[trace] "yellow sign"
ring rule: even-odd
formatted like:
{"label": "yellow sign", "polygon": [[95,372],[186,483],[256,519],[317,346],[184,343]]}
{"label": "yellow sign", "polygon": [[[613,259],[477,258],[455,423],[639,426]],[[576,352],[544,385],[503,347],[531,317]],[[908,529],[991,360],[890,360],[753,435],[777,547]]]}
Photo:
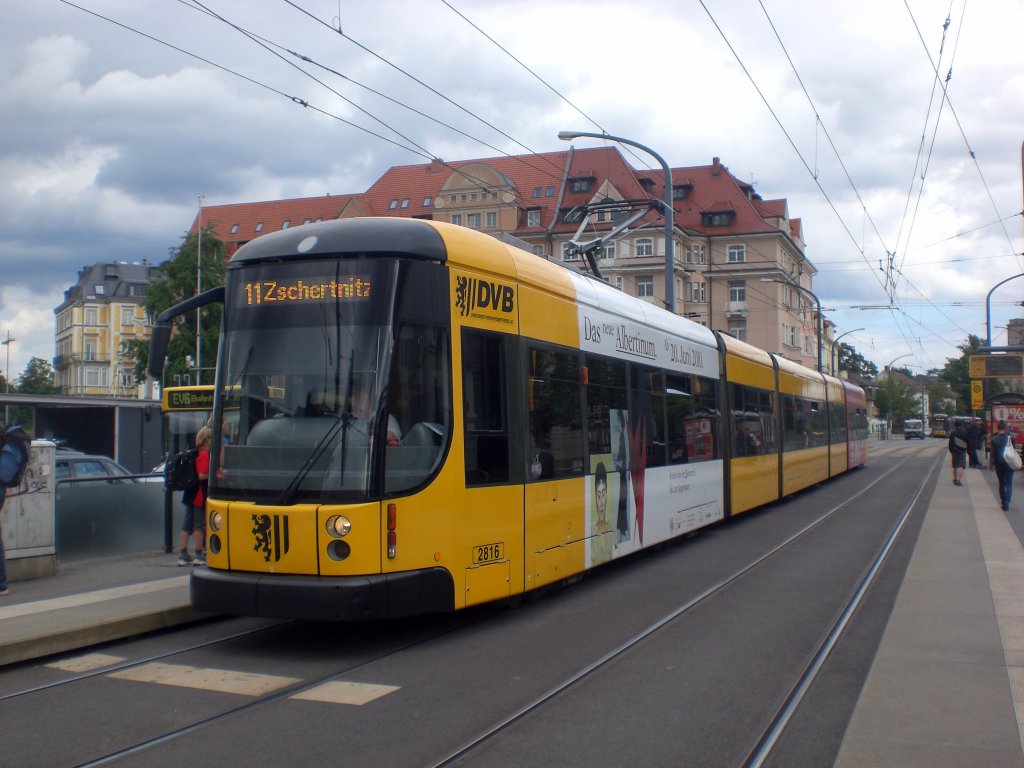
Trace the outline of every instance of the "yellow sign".
{"label": "yellow sign", "polygon": [[1024,355],[1012,353],[1008,354],[988,355],[969,355],[969,374],[972,379],[989,378],[1000,378],[1019,377],[1024,375]]}
{"label": "yellow sign", "polygon": [[984,406],[984,389],[982,381],[972,380],[971,383],[971,404],[972,410],[981,410]]}

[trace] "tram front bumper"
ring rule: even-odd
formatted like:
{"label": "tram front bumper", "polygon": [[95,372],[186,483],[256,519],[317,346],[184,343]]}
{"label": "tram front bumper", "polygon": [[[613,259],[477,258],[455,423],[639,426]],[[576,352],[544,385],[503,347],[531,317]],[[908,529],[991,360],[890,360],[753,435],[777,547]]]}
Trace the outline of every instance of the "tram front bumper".
{"label": "tram front bumper", "polygon": [[441,568],[356,577],[326,577],[225,571],[207,567],[195,567],[191,571],[190,592],[192,606],[198,610],[234,615],[326,621],[362,621],[452,611],[454,607],[454,584],[450,574]]}

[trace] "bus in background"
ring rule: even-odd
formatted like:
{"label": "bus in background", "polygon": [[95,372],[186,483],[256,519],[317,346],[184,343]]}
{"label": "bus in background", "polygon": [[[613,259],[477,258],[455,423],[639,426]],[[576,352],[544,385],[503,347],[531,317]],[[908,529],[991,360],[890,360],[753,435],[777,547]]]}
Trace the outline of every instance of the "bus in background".
{"label": "bus in background", "polygon": [[950,417],[945,414],[933,414],[930,419],[931,429],[931,434],[933,437],[948,438],[950,431]]}
{"label": "bus in background", "polygon": [[193,447],[196,433],[202,426],[207,424],[213,412],[214,385],[197,385],[169,387],[163,388],[161,409],[164,417],[165,439],[164,450],[167,457]]}

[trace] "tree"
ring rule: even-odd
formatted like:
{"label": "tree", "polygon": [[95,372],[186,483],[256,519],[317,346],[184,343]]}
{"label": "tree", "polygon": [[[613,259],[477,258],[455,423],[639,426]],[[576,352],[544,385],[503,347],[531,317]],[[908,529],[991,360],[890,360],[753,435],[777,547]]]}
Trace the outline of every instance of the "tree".
{"label": "tree", "polygon": [[[979,336],[969,335],[966,343],[958,346],[962,354],[956,359],[948,358],[945,367],[939,372],[938,377],[947,384],[954,394],[957,401],[957,413],[965,414],[970,412],[971,396],[971,381],[969,373],[969,359],[971,355],[981,354],[980,349],[984,342]],[[1001,391],[999,384],[995,381],[989,381],[989,393]]]}
{"label": "tree", "polygon": [[920,416],[921,405],[917,397],[917,391],[915,387],[905,376],[890,371],[881,382],[875,394],[874,404],[880,416],[887,419],[891,424],[899,424],[905,419]]}
{"label": "tree", "polygon": [[[160,265],[158,276],[149,284],[145,306],[147,313],[154,317],[178,303],[196,295],[196,269],[199,252],[199,240],[195,234],[188,234],[180,247],[171,251],[171,258]],[[196,343],[196,312],[189,312],[175,320],[175,328],[168,348],[164,379],[169,384],[175,384],[187,375],[192,383],[200,382],[195,367]],[[215,236],[212,226],[208,225],[202,230],[201,253],[202,262],[201,289],[205,291],[224,284],[226,269],[224,242]],[[202,383],[213,383],[212,369],[215,365],[222,311],[221,304],[211,304],[201,309],[201,343]],[[148,363],[149,340],[133,340],[129,346],[129,353],[134,361],[135,380],[143,381]],[[191,369],[186,358],[193,358]]]}
{"label": "tree", "polygon": [[867,360],[850,345],[842,341],[837,348],[838,356],[837,370],[846,371],[862,378],[873,379],[878,373],[878,369],[875,364]]}
{"label": "tree", "polygon": [[54,370],[48,361],[37,357],[32,357],[27,365],[23,374],[18,379],[18,391],[22,393],[41,394],[53,394],[55,390],[55,382]]}

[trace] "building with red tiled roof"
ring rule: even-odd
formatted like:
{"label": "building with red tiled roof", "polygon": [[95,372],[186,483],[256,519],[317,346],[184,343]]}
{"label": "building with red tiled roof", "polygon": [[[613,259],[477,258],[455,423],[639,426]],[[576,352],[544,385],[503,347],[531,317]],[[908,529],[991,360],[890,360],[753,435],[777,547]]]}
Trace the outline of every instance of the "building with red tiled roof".
{"label": "building with red tiled roof", "polygon": [[[664,172],[633,169],[617,148],[611,146],[544,153],[391,167],[363,193],[206,207],[201,210],[203,227],[210,226],[227,245],[228,255],[259,234],[322,219],[373,216],[398,216],[441,220],[495,234],[514,235],[539,257],[564,262],[568,268],[584,271],[588,262],[570,245],[578,231],[581,243],[604,237],[622,217],[635,210],[641,217],[613,240],[600,243],[598,263],[602,278],[619,289],[661,306],[665,301],[665,236],[660,201],[664,200]],[[674,222],[674,311],[806,365],[817,365],[816,308],[810,299],[815,268],[806,257],[801,220],[790,218],[786,199],[763,200],[750,184],[735,178],[716,156],[710,165],[671,169]],[[824,359],[830,359],[826,332]]]}

